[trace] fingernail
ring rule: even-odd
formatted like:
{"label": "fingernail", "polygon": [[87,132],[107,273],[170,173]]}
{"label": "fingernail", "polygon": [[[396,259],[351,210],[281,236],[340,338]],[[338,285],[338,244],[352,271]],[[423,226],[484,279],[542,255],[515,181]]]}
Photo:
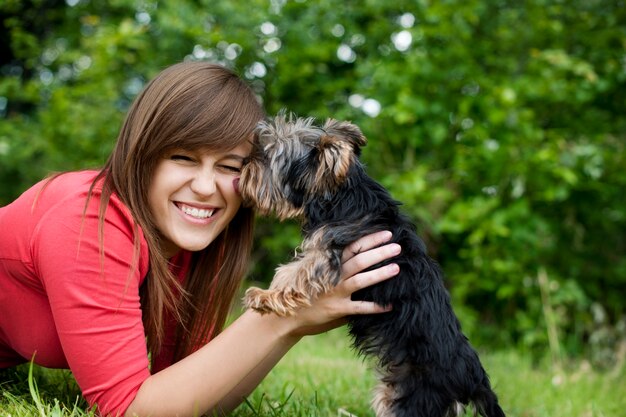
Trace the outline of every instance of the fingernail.
{"label": "fingernail", "polygon": [[391,231],[384,231],[382,236],[385,241],[390,240],[393,235]]}
{"label": "fingernail", "polygon": [[390,273],[396,274],[398,273],[400,269],[398,265],[394,263],[395,264],[389,264],[387,267]]}
{"label": "fingernail", "polygon": [[395,255],[399,254],[401,251],[401,246],[395,243],[390,245],[391,246],[390,249],[392,254]]}

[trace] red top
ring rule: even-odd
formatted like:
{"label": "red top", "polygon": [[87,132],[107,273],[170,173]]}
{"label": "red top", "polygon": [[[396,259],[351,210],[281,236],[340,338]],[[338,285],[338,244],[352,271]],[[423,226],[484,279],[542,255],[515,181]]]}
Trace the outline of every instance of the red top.
{"label": "red top", "polygon": [[[110,198],[104,222],[104,255],[101,259],[98,235],[98,212],[101,189],[95,190],[84,217],[83,212],[90,184],[96,175],[96,171],[83,171],[64,174],[52,180],[42,191],[44,180],[28,190],[12,203],[0,209],[0,368],[16,365],[34,358],[34,362],[45,367],[70,368],[88,402],[97,405],[101,414],[123,414],[134,398],[143,381],[150,376],[148,357],[140,304],[139,289],[149,268],[147,244],[140,230],[140,254],[136,270],[130,270],[133,259],[133,220],[127,208],[115,194]],[[166,344],[155,362],[155,372],[171,364],[172,345]],[[187,268],[190,257],[188,252],[171,261],[182,274]],[[171,324],[166,334],[173,334]]]}

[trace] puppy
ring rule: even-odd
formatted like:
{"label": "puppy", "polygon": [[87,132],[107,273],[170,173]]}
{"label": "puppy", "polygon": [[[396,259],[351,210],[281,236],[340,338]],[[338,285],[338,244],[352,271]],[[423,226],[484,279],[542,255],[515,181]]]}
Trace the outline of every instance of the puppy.
{"label": "puppy", "polygon": [[239,186],[245,204],[252,205],[263,215],[275,214],[279,219],[296,218],[301,220],[304,239],[299,252],[291,262],[278,268],[269,289],[250,288],[245,294],[244,305],[260,312],[289,315],[336,285],[340,279],[341,259],[344,248],[359,238],[377,231],[390,230],[403,251],[398,257],[371,268],[395,261],[400,267],[400,275],[353,294],[353,299],[370,301],[394,308],[388,313],[351,316],[348,324],[355,348],[360,354],[374,358],[380,378],[372,401],[377,417],[442,417],[462,414],[469,404],[483,417],[505,417],[476,352],[463,333],[451,306],[449,294],[444,286],[440,266],[427,255],[425,246],[408,218],[399,211],[399,205],[382,186],[369,177],[358,157],[367,140],[356,125],[329,119],[322,128],[315,126],[313,119],[295,118],[280,114],[273,120],[260,123],[255,134],[254,149],[243,167]]}

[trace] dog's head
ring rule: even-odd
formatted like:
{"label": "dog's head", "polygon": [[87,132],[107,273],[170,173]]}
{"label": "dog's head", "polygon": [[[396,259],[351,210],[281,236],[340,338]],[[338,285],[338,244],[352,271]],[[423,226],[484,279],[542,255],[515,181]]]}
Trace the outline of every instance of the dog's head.
{"label": "dog's head", "polygon": [[314,126],[312,118],[294,118],[279,114],[274,120],[261,122],[255,131],[254,148],[242,170],[239,188],[245,204],[255,206],[261,214],[275,213],[280,219],[299,217],[303,214],[303,207],[306,202],[318,198],[328,198],[343,184],[347,177],[351,165],[357,161],[361,146],[366,145],[366,139],[356,125],[331,119],[327,120],[323,127]]}

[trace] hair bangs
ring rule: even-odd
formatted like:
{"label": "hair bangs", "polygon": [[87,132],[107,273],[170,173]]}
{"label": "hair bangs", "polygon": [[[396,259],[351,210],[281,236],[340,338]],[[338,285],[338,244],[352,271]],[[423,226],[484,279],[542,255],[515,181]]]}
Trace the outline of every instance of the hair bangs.
{"label": "hair bangs", "polygon": [[257,125],[265,116],[256,97],[245,84],[233,74],[221,84],[209,86],[202,93],[195,92],[193,98],[189,100],[182,100],[171,104],[177,108],[172,110],[179,115],[165,128],[169,146],[166,148],[199,149],[205,148],[217,152],[230,150],[252,139],[252,133]]}

